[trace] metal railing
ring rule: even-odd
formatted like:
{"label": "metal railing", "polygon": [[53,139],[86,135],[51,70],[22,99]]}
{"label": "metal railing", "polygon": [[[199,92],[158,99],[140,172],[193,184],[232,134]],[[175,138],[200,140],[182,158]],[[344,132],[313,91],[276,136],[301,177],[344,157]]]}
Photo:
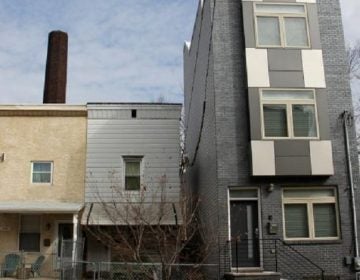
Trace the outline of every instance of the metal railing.
{"label": "metal railing", "polygon": [[241,271],[241,269],[253,267],[262,267],[264,270],[277,272],[281,273],[282,278],[294,280],[312,279],[321,280],[326,280],[325,270],[318,265],[312,260],[294,247],[280,239],[274,239],[235,239],[228,242],[227,247],[230,264],[228,266],[237,272]]}

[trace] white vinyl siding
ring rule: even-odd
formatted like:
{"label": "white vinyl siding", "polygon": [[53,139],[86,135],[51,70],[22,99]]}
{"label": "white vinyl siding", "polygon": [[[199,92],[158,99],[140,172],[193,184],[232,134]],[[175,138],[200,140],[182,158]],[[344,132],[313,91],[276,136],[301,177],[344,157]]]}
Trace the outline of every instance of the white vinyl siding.
{"label": "white vinyl siding", "polygon": [[134,158],[141,156],[141,184],[148,194],[158,190],[163,176],[166,177],[166,189],[167,199],[178,202],[179,198],[180,183],[179,176],[180,149],[179,142],[179,128],[180,106],[154,106],[148,109],[137,106],[137,118],[131,118],[131,106],[114,105],[107,107],[94,105],[89,107],[88,131],[87,140],[87,174],[85,198],[86,202],[111,201],[117,196],[113,186],[125,190],[125,166],[124,159],[133,157]]}

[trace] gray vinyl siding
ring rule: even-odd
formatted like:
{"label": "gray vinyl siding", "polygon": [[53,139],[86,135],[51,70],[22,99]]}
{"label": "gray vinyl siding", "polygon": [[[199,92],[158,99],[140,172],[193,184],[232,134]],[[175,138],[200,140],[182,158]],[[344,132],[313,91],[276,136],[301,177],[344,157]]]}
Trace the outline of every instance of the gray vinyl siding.
{"label": "gray vinyl siding", "polygon": [[[85,196],[86,202],[112,201],[118,197],[112,186],[123,188],[124,177],[123,162],[123,156],[142,156],[142,183],[146,188],[146,192],[151,197],[159,192],[161,177],[166,176],[166,184],[167,199],[176,203],[179,199],[179,190],[180,186],[179,173],[180,149],[179,141],[180,115],[181,105],[107,105],[88,105],[89,112],[87,142],[87,169],[86,192]],[[131,109],[137,109],[137,118],[131,118]]]}

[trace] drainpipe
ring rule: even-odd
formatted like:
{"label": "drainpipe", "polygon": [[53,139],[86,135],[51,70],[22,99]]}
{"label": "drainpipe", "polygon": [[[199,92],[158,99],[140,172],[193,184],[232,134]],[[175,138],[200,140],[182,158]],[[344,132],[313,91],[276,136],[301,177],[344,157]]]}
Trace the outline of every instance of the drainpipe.
{"label": "drainpipe", "polygon": [[353,178],[353,174],[351,158],[351,154],[349,140],[348,130],[348,126],[352,125],[353,118],[351,114],[347,111],[344,111],[342,115],[343,121],[345,138],[346,154],[348,170],[348,177],[350,186],[352,215],[353,217],[353,223],[355,251],[354,266],[355,270],[360,270],[359,246],[358,240],[357,217],[356,209],[355,194],[355,188]]}

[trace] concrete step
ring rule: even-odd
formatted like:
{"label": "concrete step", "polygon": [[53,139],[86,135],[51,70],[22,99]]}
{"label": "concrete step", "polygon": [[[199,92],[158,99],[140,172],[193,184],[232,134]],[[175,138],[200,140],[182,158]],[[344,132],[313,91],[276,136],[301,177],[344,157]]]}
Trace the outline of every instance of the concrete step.
{"label": "concrete step", "polygon": [[280,280],[281,278],[281,273],[269,271],[245,271],[241,272],[234,272],[226,273],[225,275],[225,279],[228,280]]}

